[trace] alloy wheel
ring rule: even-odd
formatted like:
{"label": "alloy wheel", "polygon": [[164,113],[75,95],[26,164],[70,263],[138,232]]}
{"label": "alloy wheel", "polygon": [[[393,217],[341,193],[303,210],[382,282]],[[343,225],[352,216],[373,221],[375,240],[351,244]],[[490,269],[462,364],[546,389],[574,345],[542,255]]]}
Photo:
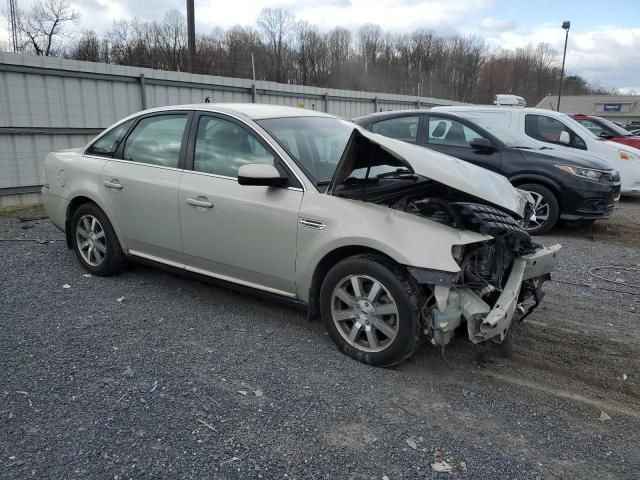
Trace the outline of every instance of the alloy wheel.
{"label": "alloy wheel", "polygon": [[550,214],[550,205],[544,198],[541,194],[533,191],[529,191],[534,200],[533,213],[531,217],[528,225],[527,230],[536,230],[540,228],[548,221]]}
{"label": "alloy wheel", "polygon": [[104,260],[107,251],[107,247],[105,233],[103,227],[97,218],[90,214],[85,214],[79,220],[76,229],[76,241],[78,249],[83,259],[91,266],[99,266]]}
{"label": "alloy wheel", "polygon": [[332,292],[331,303],[331,310],[332,318],[339,333],[350,345],[359,350],[367,352],[380,352],[392,344],[398,332],[399,322],[398,306],[390,293],[383,284],[371,277],[364,275],[350,275],[339,282]]}

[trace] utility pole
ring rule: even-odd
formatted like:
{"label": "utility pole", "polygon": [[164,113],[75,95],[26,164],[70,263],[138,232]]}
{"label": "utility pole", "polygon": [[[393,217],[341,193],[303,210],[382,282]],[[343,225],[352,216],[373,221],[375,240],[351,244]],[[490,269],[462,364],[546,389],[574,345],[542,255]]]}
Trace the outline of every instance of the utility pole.
{"label": "utility pole", "polygon": [[187,0],[187,30],[188,52],[188,69],[190,73],[193,73],[194,62],[196,46],[195,48],[195,29],[194,6],[194,0]]}
{"label": "utility pole", "polygon": [[570,26],[570,21],[563,21],[562,28],[566,30],[563,58],[561,72],[558,97],[557,104],[557,111],[560,112],[560,105],[562,90],[562,86],[564,73],[566,54],[567,49],[568,37]]}
{"label": "utility pole", "polygon": [[13,52],[16,53],[18,52],[18,12],[15,0],[8,0],[8,7],[9,17],[8,19],[9,23],[9,27],[11,34],[11,40]]}

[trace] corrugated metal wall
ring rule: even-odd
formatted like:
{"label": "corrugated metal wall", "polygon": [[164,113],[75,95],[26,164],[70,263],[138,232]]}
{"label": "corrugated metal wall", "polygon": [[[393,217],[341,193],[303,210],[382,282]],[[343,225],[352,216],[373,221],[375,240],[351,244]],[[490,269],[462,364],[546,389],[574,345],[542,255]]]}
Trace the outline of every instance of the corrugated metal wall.
{"label": "corrugated metal wall", "polygon": [[88,143],[95,134],[127,115],[148,108],[167,105],[204,102],[208,96],[211,102],[252,102],[294,106],[325,111],[349,119],[379,110],[391,110],[457,104],[456,102],[426,97],[413,97],[282,84],[251,80],[173,72],[8,53],[0,53],[0,194],[34,191],[42,183],[44,157],[52,150],[82,146]]}

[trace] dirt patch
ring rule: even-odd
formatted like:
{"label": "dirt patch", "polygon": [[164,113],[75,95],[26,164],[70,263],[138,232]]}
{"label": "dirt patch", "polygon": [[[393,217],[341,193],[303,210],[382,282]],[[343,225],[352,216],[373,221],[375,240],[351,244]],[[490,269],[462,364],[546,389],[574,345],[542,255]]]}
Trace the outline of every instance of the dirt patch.
{"label": "dirt patch", "polygon": [[554,233],[558,235],[577,238],[588,239],[594,242],[615,244],[633,247],[640,245],[640,198],[622,198],[611,216],[608,220],[597,221],[590,225],[571,226],[567,225],[561,226]]}

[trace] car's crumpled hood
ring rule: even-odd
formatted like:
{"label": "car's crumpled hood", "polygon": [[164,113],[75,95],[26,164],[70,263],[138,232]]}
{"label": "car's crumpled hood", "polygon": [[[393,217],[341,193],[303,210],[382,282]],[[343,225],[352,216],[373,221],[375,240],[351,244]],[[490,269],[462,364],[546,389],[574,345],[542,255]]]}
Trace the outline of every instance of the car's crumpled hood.
{"label": "car's crumpled hood", "polygon": [[368,142],[375,144],[395,158],[398,162],[398,166],[409,168],[416,174],[425,177],[509,211],[521,218],[524,213],[527,202],[527,197],[516,190],[505,177],[472,164],[438,152],[356,128],[353,132],[349,140],[326,193],[333,194],[336,186],[342,183],[355,169],[376,166],[374,155],[364,157],[356,155],[361,144]]}

